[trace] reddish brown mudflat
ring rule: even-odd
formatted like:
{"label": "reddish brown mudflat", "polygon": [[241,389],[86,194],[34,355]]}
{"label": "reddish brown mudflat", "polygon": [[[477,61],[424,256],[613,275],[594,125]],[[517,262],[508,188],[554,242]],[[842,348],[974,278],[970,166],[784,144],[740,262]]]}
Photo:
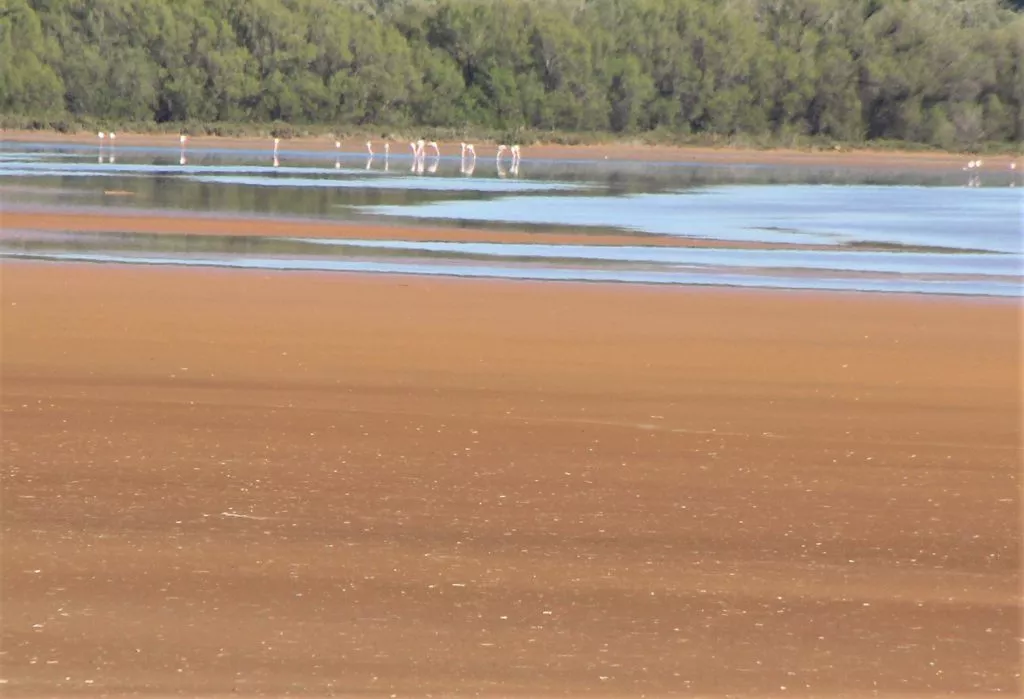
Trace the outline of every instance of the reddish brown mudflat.
{"label": "reddish brown mudflat", "polygon": [[385,223],[352,222],[311,218],[259,217],[251,215],[225,215],[162,211],[106,211],[66,209],[56,210],[39,207],[4,212],[1,229],[39,231],[163,234],[221,236],[428,241],[522,244],[642,245],[649,247],[711,247],[723,249],[837,249],[835,245],[815,244],[761,243],[668,235],[644,234],[634,235],[612,232],[566,232],[474,229],[450,226],[411,225],[397,226]]}
{"label": "reddish brown mudflat", "polygon": [[675,695],[896,696],[1020,692],[1020,316],[1016,302],[890,296],[758,292],[4,262],[2,270],[3,594],[0,669],[4,696],[642,696]]}

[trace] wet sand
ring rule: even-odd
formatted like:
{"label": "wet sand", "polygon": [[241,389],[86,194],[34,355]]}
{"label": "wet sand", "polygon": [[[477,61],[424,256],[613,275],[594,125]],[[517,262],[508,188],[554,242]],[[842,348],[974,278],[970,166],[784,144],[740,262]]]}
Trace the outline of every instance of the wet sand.
{"label": "wet sand", "polygon": [[491,230],[424,225],[398,226],[384,223],[350,222],[321,219],[196,214],[189,212],[164,212],[64,209],[18,207],[4,212],[0,222],[0,234],[3,230],[204,235],[259,237],[465,242],[519,244],[571,244],[664,247],[712,247],[720,249],[836,249],[826,245],[774,243],[767,244],[651,234],[634,235],[590,232],[557,233],[542,231]]}
{"label": "wet sand", "polygon": [[[522,147],[523,160],[589,160],[593,159],[691,162],[713,164],[803,165],[824,167],[895,168],[934,170],[962,169],[973,156],[936,151],[858,150],[837,150],[756,149],[723,147],[669,146],[620,143],[616,144],[578,145],[537,144]],[[34,142],[99,145],[96,133],[62,134],[49,131],[5,131],[0,140],[11,142]],[[189,139],[189,147],[195,149],[216,148],[272,151],[272,138],[196,136]],[[178,134],[141,134],[119,133],[115,144],[126,146],[180,148]],[[321,136],[283,139],[279,147],[283,153],[290,150],[335,152],[334,137]],[[1008,164],[1021,156],[993,155],[984,157],[986,171],[1007,171]],[[366,139],[347,138],[342,141],[341,152],[365,154]],[[478,159],[494,158],[497,144],[476,142]],[[457,142],[439,142],[443,155],[458,156],[461,148]],[[410,152],[407,140],[391,142],[392,154],[407,156]],[[383,154],[383,138],[372,138],[378,157]]]}
{"label": "wet sand", "polygon": [[174,269],[5,262],[2,267],[3,551],[2,671],[5,696],[135,695],[558,696],[754,695],[899,697],[1020,691],[1020,306],[1013,302],[887,296],[662,289],[649,287]]}

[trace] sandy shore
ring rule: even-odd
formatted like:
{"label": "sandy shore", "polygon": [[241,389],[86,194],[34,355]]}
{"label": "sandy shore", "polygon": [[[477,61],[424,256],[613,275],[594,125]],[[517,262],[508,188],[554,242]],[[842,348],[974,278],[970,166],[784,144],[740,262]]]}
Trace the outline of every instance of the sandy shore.
{"label": "sandy shore", "polygon": [[538,231],[492,230],[424,225],[409,226],[279,217],[256,217],[249,215],[207,215],[188,212],[168,212],[120,211],[116,209],[88,210],[19,207],[6,210],[0,218],[0,231],[92,232],[300,238],[438,241],[520,244],[567,244],[663,247],[712,247],[720,249],[813,249],[834,250],[836,246],[780,243],[765,244],[652,234],[634,235],[607,233],[557,233]]}
{"label": "sandy shore", "polygon": [[[878,150],[810,151],[787,149],[758,150],[754,149],[633,145],[629,144],[563,146],[545,144],[522,147],[523,160],[589,160],[593,159],[667,161],[726,164],[804,165],[825,167],[890,168],[937,170],[961,169],[972,156],[957,153]],[[37,142],[98,145],[99,141],[94,133],[64,134],[48,132],[10,130],[2,133],[2,142]],[[189,139],[189,147],[196,149],[219,148],[223,149],[272,150],[271,138],[196,136]],[[142,134],[118,133],[116,145],[174,148],[180,148],[178,134]],[[280,145],[281,151],[335,151],[333,137],[315,137],[284,139]],[[996,155],[984,157],[985,169],[989,171],[1006,171],[1010,163],[1021,156]],[[365,139],[349,139],[342,140],[342,151],[347,152],[366,153]],[[492,158],[496,149],[496,144],[476,143],[479,158]],[[445,155],[460,155],[460,145],[454,142],[440,142],[439,146]],[[393,154],[409,154],[408,142],[395,142],[391,144]],[[383,139],[374,139],[375,151],[383,153]]]}
{"label": "sandy shore", "polygon": [[867,696],[1021,691],[1019,315],[1015,302],[358,276],[6,263],[2,266],[3,554],[2,675],[5,696],[242,695],[705,695]]}

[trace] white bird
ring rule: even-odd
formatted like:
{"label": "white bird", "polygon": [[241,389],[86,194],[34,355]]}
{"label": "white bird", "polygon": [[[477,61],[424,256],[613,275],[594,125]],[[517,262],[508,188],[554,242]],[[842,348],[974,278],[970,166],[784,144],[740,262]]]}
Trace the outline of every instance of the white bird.
{"label": "white bird", "polygon": [[373,152],[372,145],[371,141],[366,141],[366,146],[368,154],[372,157],[373,156]]}
{"label": "white bird", "polygon": [[116,135],[114,132],[110,132],[109,135],[109,139],[112,141],[116,139]]}
{"label": "white bird", "polygon": [[183,146],[185,145],[187,140],[187,136],[185,134],[181,134],[179,137],[180,144]]}
{"label": "white bird", "polygon": [[386,158],[389,154],[390,150],[390,146],[389,142],[385,141],[384,146],[384,150]]}
{"label": "white bird", "polygon": [[1010,169],[1012,170],[1016,170],[1017,166],[1017,163],[1015,162],[1011,162],[1009,166]]}
{"label": "white bird", "polygon": [[433,148],[435,152],[435,157],[439,157],[440,155],[440,151],[437,143],[433,141],[430,142],[425,145],[429,147]]}
{"label": "white bird", "polygon": [[466,144],[466,152],[471,155],[475,160],[476,156],[475,149],[473,144]]}
{"label": "white bird", "polygon": [[335,148],[340,150],[341,144],[340,140],[335,140]]}
{"label": "white bird", "polygon": [[514,163],[518,163],[520,159],[520,146],[517,144],[511,146],[510,150],[513,158]]}
{"label": "white bird", "polygon": [[280,139],[281,138],[275,137],[273,143],[274,141],[274,152],[276,156],[279,147]]}
{"label": "white bird", "polygon": [[500,144],[497,149],[496,159],[499,161],[504,151],[508,150],[508,145]]}

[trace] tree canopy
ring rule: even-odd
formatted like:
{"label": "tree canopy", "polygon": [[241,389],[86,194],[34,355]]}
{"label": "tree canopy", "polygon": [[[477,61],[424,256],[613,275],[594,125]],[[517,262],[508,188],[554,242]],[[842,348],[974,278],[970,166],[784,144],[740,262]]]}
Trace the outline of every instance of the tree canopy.
{"label": "tree canopy", "polygon": [[41,120],[104,120],[115,123],[273,122],[395,128],[407,126],[549,131],[773,136],[807,135],[851,142],[885,138],[951,148],[1024,139],[1024,15],[1021,1],[975,0],[462,0],[6,0],[0,15],[0,112]]}

